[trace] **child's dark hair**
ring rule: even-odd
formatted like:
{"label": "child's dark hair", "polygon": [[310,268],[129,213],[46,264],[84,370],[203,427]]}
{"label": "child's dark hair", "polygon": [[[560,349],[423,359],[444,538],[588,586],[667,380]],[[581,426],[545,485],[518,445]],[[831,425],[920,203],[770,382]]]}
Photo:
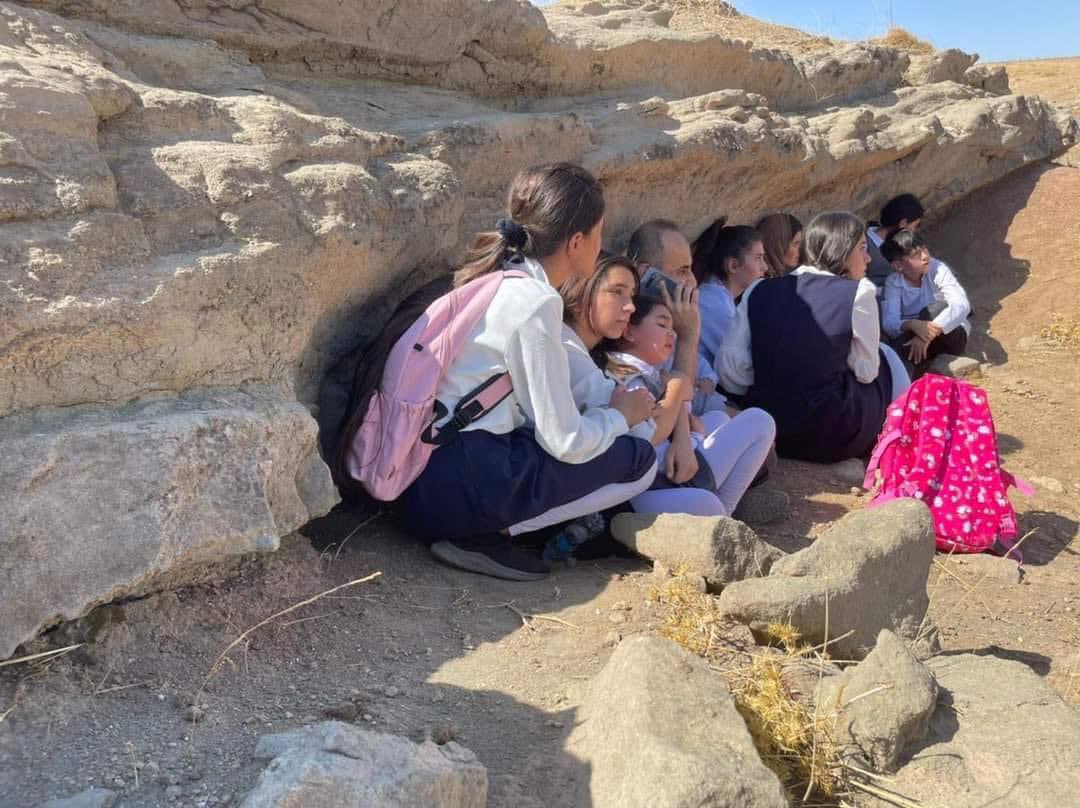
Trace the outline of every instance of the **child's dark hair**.
{"label": "child's dark hair", "polygon": [[[620,341],[604,338],[592,356],[613,377],[618,379],[633,375],[637,370],[616,361],[612,360],[609,353],[621,350]],[[631,314],[629,323],[632,327],[638,325],[658,306],[667,306],[663,301],[651,295],[635,294],[633,301],[635,311]]]}
{"label": "child's dark hair", "polygon": [[692,268],[699,285],[715,278],[723,283],[729,279],[725,261],[732,259],[741,262],[745,254],[757,243],[762,242],[762,236],[755,228],[743,225],[733,226],[726,226],[727,217],[720,217],[702,233],[694,243],[692,248],[693,262]]}
{"label": "child's dark hair", "polygon": [[460,287],[471,280],[499,269],[511,257],[518,255],[540,259],[551,255],[575,234],[590,232],[603,217],[605,206],[603,191],[598,181],[586,169],[571,163],[561,162],[526,168],[515,177],[508,194],[507,208],[509,219],[499,219],[495,230],[478,234],[463,257],[454,279],[454,285]]}
{"label": "child's dark hair", "polygon": [[901,221],[912,222],[922,218],[926,212],[916,195],[905,193],[890,199],[881,210],[880,219],[880,225],[891,232],[899,230]]}
{"label": "child's dark hair", "polygon": [[890,263],[903,258],[923,248],[927,248],[927,243],[917,232],[909,230],[899,230],[887,238],[880,246],[880,251],[884,259]]}

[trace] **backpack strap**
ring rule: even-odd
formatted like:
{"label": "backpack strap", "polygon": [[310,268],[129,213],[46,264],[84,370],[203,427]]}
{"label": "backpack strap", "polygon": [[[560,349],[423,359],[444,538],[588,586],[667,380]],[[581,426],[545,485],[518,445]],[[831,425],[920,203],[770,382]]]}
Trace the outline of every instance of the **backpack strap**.
{"label": "backpack strap", "polygon": [[512,382],[509,373],[505,372],[490,377],[475,388],[464,395],[455,407],[453,417],[439,428],[434,425],[448,414],[448,409],[439,401],[435,401],[433,418],[421,435],[421,442],[438,447],[447,443],[466,427],[489,413],[513,392]]}
{"label": "backpack strap", "polygon": [[[873,490],[877,482],[875,473],[879,468],[884,454],[890,445],[901,437],[902,433],[899,429],[895,428],[879,437],[872,454],[867,464],[863,487],[868,490]],[[882,471],[882,476],[886,476],[891,471],[887,469]]]}
{"label": "backpack strap", "polygon": [[1022,494],[1029,497],[1034,496],[1036,492],[1034,488],[1029,482],[1002,469],[1000,469],[1001,476],[1006,485],[1014,487]]}

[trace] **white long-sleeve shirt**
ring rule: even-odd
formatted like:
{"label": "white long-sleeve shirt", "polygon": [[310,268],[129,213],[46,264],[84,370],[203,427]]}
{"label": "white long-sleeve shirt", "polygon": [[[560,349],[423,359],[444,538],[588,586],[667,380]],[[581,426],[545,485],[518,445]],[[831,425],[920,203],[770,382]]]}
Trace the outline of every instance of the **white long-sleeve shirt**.
{"label": "white long-sleeve shirt", "polygon": [[451,412],[462,397],[496,373],[509,371],[514,392],[491,411],[466,429],[479,429],[498,435],[526,426],[533,428],[538,445],[555,458],[568,463],[585,463],[606,451],[618,437],[629,432],[626,420],[617,409],[596,407],[581,413],[575,403],[571,388],[568,357],[563,344],[563,302],[537,261],[527,260],[511,267],[529,273],[530,277],[505,279],[463,349],[455,358],[438,387],[437,397]]}
{"label": "white long-sleeve shirt", "polygon": [[938,302],[945,302],[946,308],[931,321],[947,334],[961,326],[970,335],[969,315],[971,307],[965,291],[947,264],[931,257],[930,267],[918,286],[913,286],[897,271],[887,279],[885,286],[882,319],[883,330],[892,338],[901,335],[903,321],[917,319],[924,308]]}
{"label": "white long-sleeve shirt", "polygon": [[[568,358],[571,388],[576,406],[583,414],[589,411],[608,407],[617,382],[602,371],[594,361],[587,348],[570,326],[564,324],[562,334],[564,347]],[[655,423],[651,418],[630,428],[629,434],[647,440],[651,440],[655,431]]]}
{"label": "white long-sleeve shirt", "polygon": [[[848,365],[860,383],[871,383],[878,377],[880,359],[880,335],[879,312],[876,297],[876,286],[864,277],[858,284],[852,310],[852,340],[847,360]],[[717,358],[716,370],[725,390],[735,394],[745,393],[754,383],[754,371],[751,350],[751,337],[748,311],[749,301],[755,288],[762,282],[773,282],[768,279],[760,279],[746,289],[737,307],[735,319]],[[808,266],[801,266],[791,274],[816,274],[834,277],[829,272]],[[789,346],[787,350],[797,350],[798,346]]]}
{"label": "white long-sleeve shirt", "polygon": [[715,367],[716,358],[730,329],[736,313],[736,305],[730,291],[719,281],[711,280],[699,286],[699,306],[701,318],[701,333],[699,345],[699,352],[711,366]]}

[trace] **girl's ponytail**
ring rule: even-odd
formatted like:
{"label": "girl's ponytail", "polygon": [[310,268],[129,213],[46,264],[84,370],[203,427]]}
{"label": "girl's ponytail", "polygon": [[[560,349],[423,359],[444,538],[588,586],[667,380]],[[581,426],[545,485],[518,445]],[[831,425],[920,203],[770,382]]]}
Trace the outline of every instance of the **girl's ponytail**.
{"label": "girl's ponytail", "polygon": [[465,253],[455,274],[454,285],[459,287],[476,278],[499,269],[509,260],[518,257],[541,259],[551,255],[575,234],[590,232],[603,217],[605,206],[603,193],[598,181],[585,169],[570,163],[555,163],[525,169],[517,175],[510,189],[507,206],[510,216],[497,221],[495,230],[478,234]]}

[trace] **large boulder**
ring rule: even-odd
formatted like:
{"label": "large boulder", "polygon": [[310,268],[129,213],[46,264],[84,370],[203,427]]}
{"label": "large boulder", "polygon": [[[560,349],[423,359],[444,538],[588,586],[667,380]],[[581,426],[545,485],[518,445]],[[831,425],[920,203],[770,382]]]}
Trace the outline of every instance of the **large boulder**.
{"label": "large boulder", "polygon": [[639,636],[622,641],[594,680],[581,711],[581,719],[568,739],[568,749],[590,766],[590,778],[580,788],[575,805],[602,808],[688,808],[707,805],[716,808],[784,808],[789,805],[779,780],[761,761],[725,684],[706,662],[665,639]]}
{"label": "large boulder", "polygon": [[926,738],[932,714],[936,706],[938,689],[932,674],[891,631],[882,630],[872,651],[862,662],[848,668],[841,674],[823,679],[816,696],[818,708],[836,714],[835,728],[836,738],[845,747],[844,754],[855,754],[877,771],[893,772],[908,753]]}
{"label": "large boulder", "polygon": [[1022,663],[974,654],[942,655],[926,663],[941,689],[939,704],[931,719],[929,737],[891,780],[887,788],[923,804],[965,808],[998,804],[1019,808],[1052,808],[1076,804],[1080,789],[1080,713],[1062,701],[1035,672]]}
{"label": "large boulder", "polygon": [[0,420],[0,526],[0,657],[8,657],[19,643],[51,623],[77,617],[100,602],[149,590],[164,572],[175,576],[197,564],[235,554],[276,550],[280,538],[333,507],[338,495],[313,445],[317,426],[304,407],[258,390],[201,392],[113,409],[72,413],[44,411]]}
{"label": "large boulder", "polygon": [[374,732],[338,722],[326,722],[260,738],[255,751],[256,759],[271,761],[241,804],[242,808],[351,808],[355,806],[379,806],[383,808],[484,808],[487,803],[487,771],[470,751],[453,742],[438,746],[430,740],[418,745],[403,737]]}
{"label": "large boulder", "polygon": [[764,638],[770,623],[794,625],[803,639],[815,645],[829,639],[828,652],[838,658],[861,659],[874,647],[881,629],[887,629],[926,654],[936,636],[926,617],[929,601],[926,584],[935,549],[933,523],[927,506],[916,500],[900,499],[881,506],[847,514],[807,548],[774,562],[769,576],[731,583],[720,595],[720,609],[731,618],[749,625],[757,636]]}
{"label": "large boulder", "polygon": [[611,525],[612,536],[627,548],[670,569],[683,571],[703,577],[710,588],[718,591],[726,584],[746,578],[766,575],[774,562],[783,556],[783,552],[763,541],[745,523],[725,517],[704,517],[681,514],[644,514],[626,513],[615,516]]}

